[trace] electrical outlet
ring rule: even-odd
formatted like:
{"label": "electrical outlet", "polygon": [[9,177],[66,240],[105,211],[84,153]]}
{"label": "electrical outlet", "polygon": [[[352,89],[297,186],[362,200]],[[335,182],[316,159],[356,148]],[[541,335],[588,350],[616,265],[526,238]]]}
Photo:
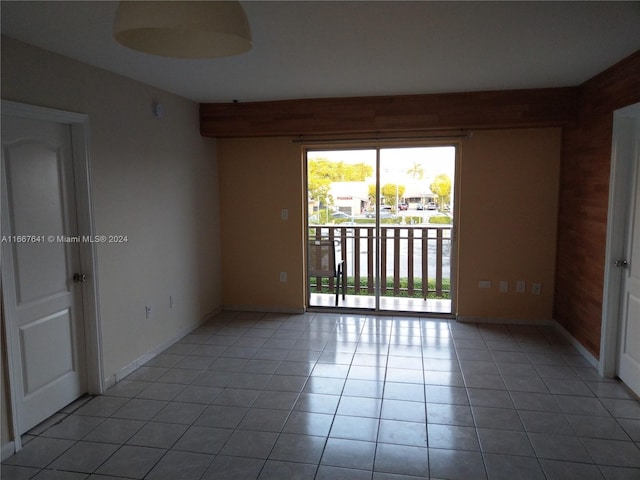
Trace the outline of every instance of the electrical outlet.
{"label": "electrical outlet", "polygon": [[506,280],[501,280],[499,283],[499,289],[500,293],[507,293],[509,288],[509,282]]}
{"label": "electrical outlet", "polygon": [[282,209],[281,210],[281,220],[285,221],[288,220],[288,209],[284,208]]}
{"label": "electrical outlet", "polygon": [[479,280],[478,287],[481,289],[490,289],[492,286],[492,282],[489,280],[481,280],[480,282]]}
{"label": "electrical outlet", "polygon": [[285,283],[287,282],[287,272],[280,272],[280,282]]}
{"label": "electrical outlet", "polygon": [[526,287],[526,282],[523,280],[518,280],[516,283],[516,292],[519,293],[525,293]]}
{"label": "electrical outlet", "polygon": [[145,313],[146,319],[149,319],[151,316],[152,311],[151,306],[147,305],[145,307]]}
{"label": "electrical outlet", "polygon": [[535,295],[541,295],[541,291],[542,285],[541,283],[533,283],[532,286],[532,294]]}

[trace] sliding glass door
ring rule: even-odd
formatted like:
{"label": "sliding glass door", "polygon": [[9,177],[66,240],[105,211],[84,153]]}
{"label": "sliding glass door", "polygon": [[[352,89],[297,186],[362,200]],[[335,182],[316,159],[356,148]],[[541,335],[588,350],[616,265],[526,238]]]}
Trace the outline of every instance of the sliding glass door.
{"label": "sliding glass door", "polygon": [[[454,146],[425,147],[377,147],[361,149],[310,149],[306,151],[307,173],[307,207],[308,211],[307,240],[309,306],[397,311],[450,314],[453,293],[452,270],[455,168],[456,151]],[[316,254],[321,245],[332,250],[336,258],[321,257]],[[319,269],[323,261],[326,270]]]}

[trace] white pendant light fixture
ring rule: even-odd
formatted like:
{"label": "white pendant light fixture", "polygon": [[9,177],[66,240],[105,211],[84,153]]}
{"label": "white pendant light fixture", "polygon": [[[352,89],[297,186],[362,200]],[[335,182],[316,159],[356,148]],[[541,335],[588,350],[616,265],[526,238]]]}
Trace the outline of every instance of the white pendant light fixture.
{"label": "white pendant light fixture", "polygon": [[222,57],[241,54],[249,50],[252,46],[251,34],[245,12],[238,1],[120,1],[114,23],[113,35],[117,42],[129,48],[146,53],[160,56],[189,59]]}

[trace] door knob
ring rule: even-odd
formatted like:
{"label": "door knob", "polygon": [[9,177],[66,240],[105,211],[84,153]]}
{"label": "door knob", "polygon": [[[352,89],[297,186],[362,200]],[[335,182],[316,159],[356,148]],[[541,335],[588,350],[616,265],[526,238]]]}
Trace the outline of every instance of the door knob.
{"label": "door knob", "polygon": [[85,274],[75,273],[73,276],[73,280],[75,283],[84,282],[86,281],[86,276]]}

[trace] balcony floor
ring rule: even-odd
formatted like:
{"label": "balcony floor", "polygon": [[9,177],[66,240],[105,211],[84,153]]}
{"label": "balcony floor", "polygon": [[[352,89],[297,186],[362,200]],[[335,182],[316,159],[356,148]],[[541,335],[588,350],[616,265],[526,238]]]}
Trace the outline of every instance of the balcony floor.
{"label": "balcony floor", "polygon": [[[416,313],[423,313],[443,315],[451,314],[452,310],[451,305],[451,300],[433,299],[424,300],[422,299],[398,297],[380,297],[380,311],[386,311]],[[354,309],[375,309],[375,297],[362,295],[347,295],[344,300],[340,296],[338,307],[335,307],[335,294],[322,294],[312,293],[310,301],[310,307],[323,307]]]}

